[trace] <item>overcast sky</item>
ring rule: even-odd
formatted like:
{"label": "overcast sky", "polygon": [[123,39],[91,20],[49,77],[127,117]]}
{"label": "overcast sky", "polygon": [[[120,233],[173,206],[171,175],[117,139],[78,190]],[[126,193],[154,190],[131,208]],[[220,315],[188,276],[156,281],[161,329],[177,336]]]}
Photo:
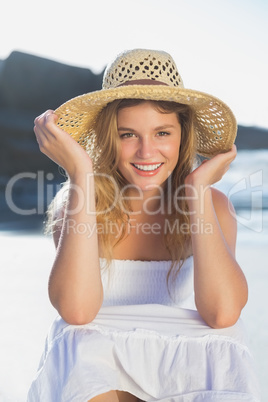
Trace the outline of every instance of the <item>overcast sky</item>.
{"label": "overcast sky", "polygon": [[100,72],[111,59],[123,50],[133,48],[144,48],[161,49],[171,53],[176,62],[183,79],[185,87],[210,93],[222,99],[233,109],[239,124],[252,125],[268,128],[268,0],[262,0],[93,0],[47,0],[43,2],[36,0],[7,0],[1,8],[0,37],[0,59],[5,59],[14,49],[78,66],[90,68],[95,72]]}

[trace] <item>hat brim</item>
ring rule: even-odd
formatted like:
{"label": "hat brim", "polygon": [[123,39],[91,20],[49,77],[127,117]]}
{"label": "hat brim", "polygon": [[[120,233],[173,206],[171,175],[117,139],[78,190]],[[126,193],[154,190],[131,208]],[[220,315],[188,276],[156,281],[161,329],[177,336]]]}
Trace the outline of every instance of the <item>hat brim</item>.
{"label": "hat brim", "polygon": [[68,101],[55,110],[55,114],[59,117],[57,124],[85,148],[89,137],[97,117],[101,110],[109,103],[115,100],[122,99],[138,99],[162,101],[170,101],[185,104],[190,106],[194,112],[194,126],[197,142],[197,147],[196,152],[201,155],[210,158],[219,153],[226,152],[230,150],[235,140],[237,131],[237,125],[236,120],[230,108],[223,102],[214,96],[201,92],[193,90],[159,85],[129,85],[115,88],[97,91],[78,96]]}

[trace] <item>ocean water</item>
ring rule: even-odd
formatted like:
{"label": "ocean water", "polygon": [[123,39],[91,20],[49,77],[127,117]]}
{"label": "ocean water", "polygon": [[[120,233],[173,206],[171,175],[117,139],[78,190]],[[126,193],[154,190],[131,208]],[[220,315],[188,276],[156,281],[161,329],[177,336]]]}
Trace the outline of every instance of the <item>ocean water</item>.
{"label": "ocean water", "polygon": [[238,151],[237,157],[231,165],[229,170],[224,176],[221,181],[214,185],[226,194],[235,208],[238,225],[238,241],[243,243],[254,242],[261,244],[268,244],[268,150],[258,150],[250,151],[248,150]]}

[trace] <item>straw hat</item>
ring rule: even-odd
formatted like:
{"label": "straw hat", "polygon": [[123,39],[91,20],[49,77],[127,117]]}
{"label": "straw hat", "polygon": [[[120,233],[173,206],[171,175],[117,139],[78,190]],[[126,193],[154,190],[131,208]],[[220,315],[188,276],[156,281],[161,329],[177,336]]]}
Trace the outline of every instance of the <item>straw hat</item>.
{"label": "straw hat", "polygon": [[58,125],[67,132],[89,152],[94,151],[94,135],[93,126],[99,112],[109,103],[117,99],[137,99],[171,101],[189,105],[195,113],[194,124],[197,141],[197,153],[207,157],[211,157],[221,152],[226,152],[231,148],[236,136],[237,128],[235,117],[227,105],[213,96],[194,90],[184,88],[183,83],[174,61],[167,52],[142,49],[136,49],[123,52],[107,67],[104,74],[102,90],[89,93],[71,99],[58,108],[55,113],[59,116]]}

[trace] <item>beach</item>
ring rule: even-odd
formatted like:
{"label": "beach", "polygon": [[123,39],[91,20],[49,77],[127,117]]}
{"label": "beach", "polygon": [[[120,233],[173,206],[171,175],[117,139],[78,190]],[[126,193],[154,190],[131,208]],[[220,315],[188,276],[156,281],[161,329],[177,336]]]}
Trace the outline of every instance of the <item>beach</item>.
{"label": "beach", "polygon": [[[39,233],[6,231],[0,232],[1,252],[1,270],[0,293],[2,328],[1,332],[0,353],[1,364],[0,369],[0,402],[22,402],[26,400],[27,392],[36,372],[43,349],[46,335],[51,324],[57,313],[50,304],[47,293],[47,283],[55,252],[52,239]],[[251,233],[252,242],[247,235],[247,242],[241,231],[241,239],[238,235],[237,258],[247,277],[249,285],[249,301],[242,314],[243,319],[248,335],[248,343],[255,358],[256,368],[260,381],[262,391],[263,401],[268,400],[268,386],[266,377],[268,370],[268,316],[266,310],[268,303],[268,294],[267,290],[268,276],[267,264],[268,256],[268,249],[262,233]]]}

